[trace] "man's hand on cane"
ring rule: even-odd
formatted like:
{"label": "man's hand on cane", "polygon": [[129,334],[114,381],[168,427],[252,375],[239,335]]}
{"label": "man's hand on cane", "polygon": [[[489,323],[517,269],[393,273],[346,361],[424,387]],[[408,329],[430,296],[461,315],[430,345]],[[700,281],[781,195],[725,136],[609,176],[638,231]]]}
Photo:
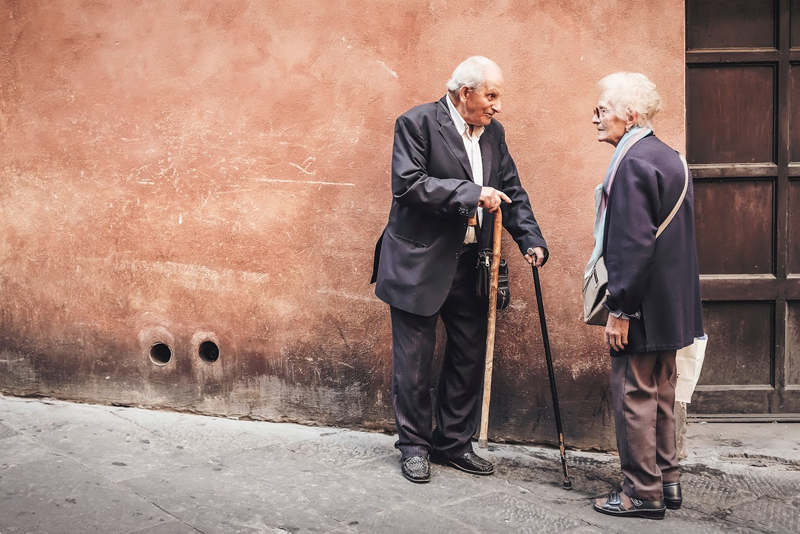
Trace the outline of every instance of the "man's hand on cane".
{"label": "man's hand on cane", "polygon": [[499,208],[502,202],[511,203],[511,199],[506,194],[499,190],[489,187],[482,187],[478,206],[487,210],[493,214]]}
{"label": "man's hand on cane", "polygon": [[[537,267],[541,267],[544,263],[545,253],[543,247],[535,247],[532,249],[528,249],[528,253],[524,257],[528,263]],[[529,254],[533,250],[534,255]]]}
{"label": "man's hand on cane", "polygon": [[[479,201],[479,207],[486,209],[493,214],[499,208],[502,202],[511,203],[511,199],[503,192],[491,187],[482,187],[481,195]],[[543,247],[535,247],[533,250],[534,254],[527,253],[524,257],[529,264],[539,267],[543,265],[545,258],[545,252]]]}

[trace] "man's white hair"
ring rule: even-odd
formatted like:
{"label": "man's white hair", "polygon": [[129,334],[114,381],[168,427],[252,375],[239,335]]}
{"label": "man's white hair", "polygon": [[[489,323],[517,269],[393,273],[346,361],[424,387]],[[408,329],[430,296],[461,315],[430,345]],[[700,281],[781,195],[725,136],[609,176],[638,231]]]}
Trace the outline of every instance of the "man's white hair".
{"label": "man's white hair", "polygon": [[480,56],[472,56],[457,66],[446,85],[449,92],[454,93],[458,93],[463,86],[472,89],[479,89],[485,84],[486,78],[486,71],[490,68],[495,68],[499,70],[498,65],[486,57]]}
{"label": "man's white hair", "polygon": [[602,97],[620,120],[626,120],[627,111],[638,113],[638,118],[634,126],[652,128],[652,121],[661,108],[661,98],[657,91],[654,83],[641,73],[619,72],[606,76],[598,82],[598,87],[601,91]]}

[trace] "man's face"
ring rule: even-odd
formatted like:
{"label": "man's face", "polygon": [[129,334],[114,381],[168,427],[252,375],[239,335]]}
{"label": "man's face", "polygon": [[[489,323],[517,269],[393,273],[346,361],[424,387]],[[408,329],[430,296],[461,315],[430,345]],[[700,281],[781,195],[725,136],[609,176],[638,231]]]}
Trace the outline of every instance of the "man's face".
{"label": "man's face", "polygon": [[483,86],[476,89],[462,88],[460,94],[463,106],[460,110],[463,118],[467,124],[475,126],[487,126],[491,121],[495,113],[500,112],[501,108],[500,98],[502,93],[504,82],[502,74],[498,71],[490,71],[486,73],[486,79]]}

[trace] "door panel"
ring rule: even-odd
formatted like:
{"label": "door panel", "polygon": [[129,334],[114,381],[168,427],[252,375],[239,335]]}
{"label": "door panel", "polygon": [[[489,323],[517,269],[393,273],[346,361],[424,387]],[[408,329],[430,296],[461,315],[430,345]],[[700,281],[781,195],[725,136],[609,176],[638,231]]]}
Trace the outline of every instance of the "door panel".
{"label": "door panel", "polygon": [[692,142],[689,163],[746,163],[774,161],[774,66],[691,67],[687,74],[687,84],[692,89],[687,95],[688,135]]}
{"label": "door panel", "polygon": [[800,274],[800,180],[794,179],[790,181],[789,191],[788,212],[788,230],[787,234],[788,246],[788,252],[787,267],[789,275],[796,275]]}
{"label": "door panel", "polygon": [[773,206],[774,188],[772,180],[752,181],[730,180],[707,180],[694,184],[696,234],[700,271],[705,274],[771,274],[773,270]]}
{"label": "door panel", "polygon": [[793,64],[791,67],[791,89],[789,93],[789,118],[790,140],[790,161],[795,162],[800,162],[800,64]]}
{"label": "door panel", "polygon": [[757,47],[775,47],[775,32],[773,15],[774,7],[772,1],[736,0],[687,0],[687,44],[689,49],[708,48]]}
{"label": "door panel", "polygon": [[698,385],[698,390],[703,390],[703,385],[771,385],[771,334],[773,327],[773,305],[768,302],[706,302],[703,307],[705,328],[710,340],[703,369]]}
{"label": "door panel", "polygon": [[793,301],[788,303],[787,332],[786,345],[787,343],[787,362],[785,375],[785,379],[787,386],[791,386],[800,387],[800,301]]}

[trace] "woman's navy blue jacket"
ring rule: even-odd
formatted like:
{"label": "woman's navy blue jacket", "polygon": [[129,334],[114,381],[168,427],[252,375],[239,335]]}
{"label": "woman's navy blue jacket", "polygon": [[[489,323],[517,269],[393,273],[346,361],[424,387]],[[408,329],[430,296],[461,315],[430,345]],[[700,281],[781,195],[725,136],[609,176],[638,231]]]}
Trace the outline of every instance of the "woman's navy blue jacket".
{"label": "woman's navy blue jacket", "polygon": [[685,198],[678,212],[662,234],[656,239],[657,228],[668,216],[679,199],[685,183],[684,167],[677,153],[653,135],[644,138],[631,147],[620,163],[609,195],[604,234],[604,258],[608,273],[608,309],[621,310],[630,316],[639,311],[640,317],[630,319],[629,343],[622,352],[612,354],[636,354],[680,349],[693,343],[694,338],[703,335],[702,309],[693,210],[693,189],[691,175]]}

